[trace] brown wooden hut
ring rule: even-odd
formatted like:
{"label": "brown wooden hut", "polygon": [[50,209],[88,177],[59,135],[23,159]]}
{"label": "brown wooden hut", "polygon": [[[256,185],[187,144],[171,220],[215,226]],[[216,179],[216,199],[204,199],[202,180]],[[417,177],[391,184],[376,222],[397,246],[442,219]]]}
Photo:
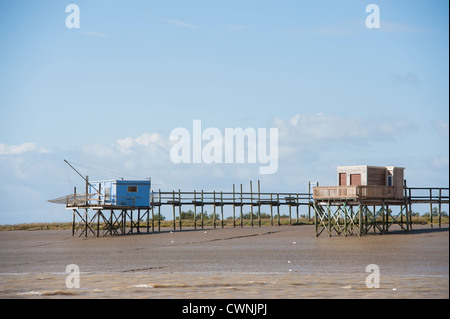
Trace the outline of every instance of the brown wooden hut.
{"label": "brown wooden hut", "polygon": [[341,166],[337,168],[337,182],[338,186],[325,186],[313,188],[313,196],[314,200],[403,200],[404,171],[404,167],[384,166],[375,166],[361,165],[359,166]]}

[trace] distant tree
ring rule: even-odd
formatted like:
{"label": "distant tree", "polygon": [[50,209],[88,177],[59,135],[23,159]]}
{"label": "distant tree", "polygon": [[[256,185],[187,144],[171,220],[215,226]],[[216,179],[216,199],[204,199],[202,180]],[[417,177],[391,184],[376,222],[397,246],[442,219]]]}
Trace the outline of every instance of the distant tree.
{"label": "distant tree", "polygon": [[[194,217],[194,212],[191,210],[187,211],[188,212],[182,211],[181,214],[181,218],[184,219],[193,219]],[[180,216],[177,216],[176,219],[179,219]]]}
{"label": "distant tree", "polygon": [[[165,216],[160,214],[161,213],[156,213],[158,214],[154,214],[153,220],[155,221],[162,220],[160,221],[164,221],[166,218]],[[160,216],[160,219],[159,218]]]}
{"label": "distant tree", "polygon": [[[438,207],[433,207],[432,211],[431,212],[432,216],[434,217],[439,216],[439,211]],[[448,215],[446,211],[441,211],[441,216],[445,217],[449,216]],[[430,212],[427,212],[422,215],[423,217],[427,217],[430,216]]]}
{"label": "distant tree", "polygon": [[[251,212],[247,212],[249,213],[243,214],[243,219],[251,219],[252,215],[253,215],[253,219],[258,219],[258,212],[253,212],[253,214]],[[266,219],[271,218],[271,215],[267,213],[263,212],[261,212],[260,215],[261,219]]]}

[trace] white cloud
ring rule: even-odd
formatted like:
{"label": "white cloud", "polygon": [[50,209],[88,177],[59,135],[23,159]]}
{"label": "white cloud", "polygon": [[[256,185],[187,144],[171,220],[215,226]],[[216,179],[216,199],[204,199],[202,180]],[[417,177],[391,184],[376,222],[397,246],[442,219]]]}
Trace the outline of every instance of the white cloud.
{"label": "white cloud", "polygon": [[50,151],[42,147],[38,147],[35,143],[30,142],[26,142],[18,145],[9,145],[1,143],[0,144],[0,155],[9,155],[22,154],[28,152],[49,153]]}
{"label": "white cloud", "polygon": [[159,133],[147,134],[149,133],[144,133],[144,134],[135,139],[135,142],[140,145],[144,145],[147,146],[151,144],[152,143],[157,143],[161,144],[163,141],[162,137]]}
{"label": "white cloud", "polygon": [[[322,153],[331,149],[365,148],[372,144],[379,142],[394,141],[396,137],[400,136],[405,132],[413,130],[415,126],[405,120],[382,117],[373,117],[367,118],[317,113],[319,114],[297,114],[287,119],[275,118],[272,126],[278,128],[279,143],[278,152],[279,158],[288,161],[306,161],[319,158]],[[118,139],[111,145],[88,145],[83,148],[83,153],[92,156],[92,160],[112,165],[117,170],[123,167],[132,174],[157,167],[167,170],[179,167],[170,160],[170,151],[173,143],[168,136],[164,136],[158,133],[145,133],[137,137],[127,137]],[[233,165],[219,165],[221,169],[229,170]],[[205,139],[202,146],[212,146]],[[196,165],[187,165],[185,171],[189,170]],[[206,165],[204,169],[209,170]]]}
{"label": "white cloud", "polygon": [[95,145],[85,145],[82,149],[84,163],[92,163],[91,165],[95,167],[101,167],[111,172],[122,172],[115,177],[125,177],[129,176],[146,178],[152,175],[157,170],[162,171],[172,164],[169,157],[170,147],[170,142],[168,138],[164,138],[158,133],[145,133],[135,138],[131,137],[120,138],[110,145],[93,144]]}
{"label": "white cloud", "polygon": [[178,26],[188,28],[195,29],[199,28],[197,26],[190,24],[187,23],[180,20],[172,19],[161,19],[162,21]]}
{"label": "white cloud", "polygon": [[306,163],[312,159],[317,159],[324,154],[328,152],[333,152],[337,154],[341,154],[347,150],[365,148],[376,143],[384,143],[388,141],[393,141],[404,133],[415,129],[414,125],[405,120],[389,118],[390,117],[370,117],[366,118],[353,116],[345,116],[333,114],[326,114],[318,113],[316,114],[297,114],[286,120],[278,118],[274,119],[274,126],[279,128],[279,159],[289,161],[296,159],[297,161],[302,160]]}
{"label": "white cloud", "polygon": [[394,136],[403,132],[403,130],[412,128],[411,124],[404,120],[397,120],[390,118],[364,118],[352,116],[344,116],[333,114],[328,114],[319,113],[315,114],[297,114],[286,121],[277,117],[274,122],[283,136],[288,137],[292,140],[307,142],[329,141],[327,142],[341,141],[346,142],[390,139]]}

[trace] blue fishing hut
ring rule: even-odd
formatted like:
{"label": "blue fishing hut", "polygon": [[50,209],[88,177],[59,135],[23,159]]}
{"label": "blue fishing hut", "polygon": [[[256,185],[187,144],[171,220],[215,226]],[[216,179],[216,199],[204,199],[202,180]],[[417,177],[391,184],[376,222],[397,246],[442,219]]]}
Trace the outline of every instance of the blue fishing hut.
{"label": "blue fishing hut", "polygon": [[95,195],[90,199],[90,204],[118,206],[145,207],[150,207],[151,180],[106,180],[104,181],[99,181],[89,182],[89,193]]}

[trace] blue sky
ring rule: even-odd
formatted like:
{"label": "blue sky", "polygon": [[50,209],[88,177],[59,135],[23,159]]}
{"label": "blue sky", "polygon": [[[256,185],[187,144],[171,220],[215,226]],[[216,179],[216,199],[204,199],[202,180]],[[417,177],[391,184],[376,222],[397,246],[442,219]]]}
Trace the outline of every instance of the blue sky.
{"label": "blue sky", "polygon": [[[79,164],[77,168],[94,179],[117,177],[152,177],[156,188],[167,190],[180,189],[231,190],[231,185],[261,179],[264,191],[305,191],[309,180],[317,180],[323,185],[336,183],[336,165],[396,165],[406,167],[405,175],[409,185],[448,187],[449,165],[449,41],[448,1],[130,1],[5,1],[0,4],[0,223],[70,220],[70,212],[45,200],[71,193],[74,186],[83,187],[83,182],[62,160]],[[203,128],[279,128],[279,168],[276,174],[260,176],[256,164],[173,164],[169,157],[170,146],[169,135],[174,128],[183,127],[192,130],[192,120],[201,119]],[[366,6],[371,3],[379,5],[381,26],[378,30],[365,28]],[[80,29],[66,28],[66,5],[76,3],[80,9]],[[115,174],[104,175],[105,170]]]}

